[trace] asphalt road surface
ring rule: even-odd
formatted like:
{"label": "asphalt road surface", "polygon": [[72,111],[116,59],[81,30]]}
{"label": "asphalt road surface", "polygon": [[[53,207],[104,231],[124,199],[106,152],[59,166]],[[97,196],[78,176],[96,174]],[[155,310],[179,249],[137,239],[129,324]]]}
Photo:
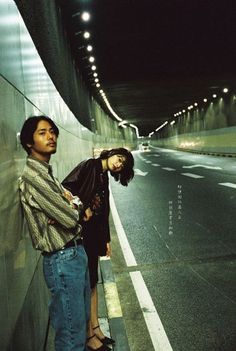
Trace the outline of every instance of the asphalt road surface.
{"label": "asphalt road surface", "polygon": [[[156,148],[151,148],[148,152],[134,151],[135,163],[135,177],[128,187],[123,187],[111,180],[111,188],[122,229],[118,229],[118,237],[113,235],[112,240],[113,256],[112,260],[131,351],[172,351],[236,351],[236,158],[207,156]],[[124,253],[121,249],[122,244]]]}

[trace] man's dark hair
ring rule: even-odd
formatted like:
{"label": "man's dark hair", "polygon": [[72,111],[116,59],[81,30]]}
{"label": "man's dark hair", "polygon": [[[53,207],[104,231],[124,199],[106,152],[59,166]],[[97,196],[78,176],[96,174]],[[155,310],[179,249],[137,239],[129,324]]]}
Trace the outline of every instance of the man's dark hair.
{"label": "man's dark hair", "polygon": [[30,148],[26,145],[29,144],[34,144],[33,135],[36,129],[37,129],[38,123],[42,120],[46,121],[50,124],[56,135],[58,138],[59,132],[59,130],[55,124],[48,116],[42,115],[40,116],[34,116],[30,117],[24,122],[20,135],[20,140],[23,147],[29,155],[31,153]]}
{"label": "man's dark hair", "polygon": [[119,181],[122,185],[127,186],[129,182],[133,179],[134,175],[134,169],[133,171],[134,163],[134,159],[132,153],[128,150],[124,148],[113,148],[115,149],[107,150],[103,150],[100,155],[101,160],[102,159],[107,159],[112,156],[115,155],[120,155],[125,157],[126,161],[125,161],[123,169],[119,172],[110,172],[116,181]]}

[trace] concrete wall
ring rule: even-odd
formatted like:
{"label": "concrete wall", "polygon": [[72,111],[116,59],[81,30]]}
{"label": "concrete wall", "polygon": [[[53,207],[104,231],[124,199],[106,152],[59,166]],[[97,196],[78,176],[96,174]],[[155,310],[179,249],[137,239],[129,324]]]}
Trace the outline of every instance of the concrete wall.
{"label": "concrete wall", "polygon": [[0,350],[19,351],[42,351],[47,330],[48,316],[48,295],[42,273],[41,255],[33,249],[31,243],[26,224],[23,219],[18,195],[17,180],[23,170],[26,155],[19,142],[19,133],[25,118],[31,115],[47,114],[55,121],[60,130],[57,153],[52,158],[52,163],[55,175],[61,180],[80,160],[92,156],[95,149],[120,146],[135,147],[136,139],[132,130],[118,128],[117,123],[109,118],[94,100],[89,101],[92,113],[91,117],[96,124],[93,133],[82,125],[66,105],[50,78],[42,62],[13,0],[5,0],[0,2],[0,69],[1,73],[0,82],[0,282]]}

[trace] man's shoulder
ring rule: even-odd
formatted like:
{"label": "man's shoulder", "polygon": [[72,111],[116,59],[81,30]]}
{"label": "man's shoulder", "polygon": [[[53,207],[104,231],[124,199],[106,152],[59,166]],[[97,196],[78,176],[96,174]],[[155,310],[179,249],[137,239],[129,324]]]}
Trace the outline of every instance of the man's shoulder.
{"label": "man's shoulder", "polygon": [[35,182],[39,183],[43,180],[47,182],[48,182],[49,177],[48,172],[48,170],[41,166],[40,163],[35,162],[28,158],[25,165],[24,169],[20,178],[19,179],[19,184],[28,183],[33,185]]}
{"label": "man's shoulder", "polygon": [[34,181],[39,175],[39,174],[36,169],[33,169],[31,168],[26,164],[23,171],[21,175],[18,179],[18,185],[20,190],[25,190],[26,184],[34,183]]}
{"label": "man's shoulder", "polygon": [[26,164],[25,165],[24,169],[21,176],[22,179],[30,177],[34,177],[33,178],[40,174],[40,169],[36,169],[38,168],[33,165],[35,164],[33,164],[27,160]]}

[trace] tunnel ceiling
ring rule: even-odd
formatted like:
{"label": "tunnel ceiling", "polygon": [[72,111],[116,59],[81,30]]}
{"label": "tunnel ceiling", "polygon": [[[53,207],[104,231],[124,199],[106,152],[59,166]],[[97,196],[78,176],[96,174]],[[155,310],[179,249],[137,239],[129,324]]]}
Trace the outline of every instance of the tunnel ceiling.
{"label": "tunnel ceiling", "polygon": [[[59,4],[63,21],[74,59],[86,82],[91,88],[99,102],[103,105],[103,101],[100,97],[99,90],[94,85],[91,68],[85,46],[89,42],[92,46],[98,75],[101,85],[113,109],[120,117],[137,126],[141,135],[146,135],[154,130],[164,122],[174,118],[174,114],[197,102],[200,108],[203,104],[203,98],[211,99],[214,93],[220,96],[224,87],[235,93],[236,54],[235,36],[236,32],[236,1],[200,0],[98,0],[86,0],[82,1],[74,0],[60,0]],[[82,22],[80,15],[83,11],[90,11],[91,17],[89,22]],[[85,29],[91,33],[91,38],[86,42],[81,34]]]}

